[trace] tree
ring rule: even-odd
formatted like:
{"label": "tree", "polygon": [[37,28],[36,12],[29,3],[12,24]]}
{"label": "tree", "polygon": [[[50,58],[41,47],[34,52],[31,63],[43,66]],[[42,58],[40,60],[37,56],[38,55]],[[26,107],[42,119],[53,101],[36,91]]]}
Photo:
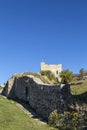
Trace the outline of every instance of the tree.
{"label": "tree", "polygon": [[81,68],[79,72],[81,80],[82,79],[83,79],[84,74],[85,76],[86,70],[85,72],[84,68]]}
{"label": "tree", "polygon": [[73,79],[73,73],[67,69],[67,70],[62,71],[60,74],[61,80],[62,78],[61,82],[65,84],[66,84],[70,83]]}

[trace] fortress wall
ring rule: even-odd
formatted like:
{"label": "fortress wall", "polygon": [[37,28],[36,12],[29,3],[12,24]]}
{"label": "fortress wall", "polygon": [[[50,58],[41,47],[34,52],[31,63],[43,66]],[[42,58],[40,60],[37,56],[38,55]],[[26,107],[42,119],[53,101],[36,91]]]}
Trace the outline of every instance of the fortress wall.
{"label": "fortress wall", "polygon": [[1,94],[5,95],[3,96],[8,96],[10,92],[11,95],[12,87],[14,86],[15,78],[16,77],[11,77],[7,82],[4,88],[3,89]]}
{"label": "fortress wall", "polygon": [[[48,117],[50,113],[51,112],[56,109],[59,109],[60,97],[61,93],[60,92],[59,86],[53,86],[39,85],[35,86],[37,85],[34,86],[33,84],[33,86],[31,85],[29,89],[30,93],[29,91],[30,95],[29,93],[29,103],[36,111],[38,113],[44,117],[44,118],[48,118]],[[32,88],[33,87],[33,90]]]}
{"label": "fortress wall", "polygon": [[[68,99],[67,95],[71,93],[69,92],[71,91],[67,92],[69,91],[65,91],[67,87],[62,91],[63,90],[59,87],[61,86],[51,86],[44,84],[38,84],[33,80],[35,79],[25,76],[18,78],[14,78],[14,84],[12,79],[9,79],[10,85],[8,83],[5,87],[5,94],[7,97],[14,98],[16,97],[25,101],[29,102],[30,106],[39,114],[44,118],[47,119],[49,115],[53,110],[57,109],[59,111],[64,111],[65,108],[64,108],[67,104],[65,100],[64,100],[65,98],[66,96]],[[66,93],[68,92],[68,94]],[[64,98],[64,94],[65,96]],[[9,89],[6,89],[7,88]]]}

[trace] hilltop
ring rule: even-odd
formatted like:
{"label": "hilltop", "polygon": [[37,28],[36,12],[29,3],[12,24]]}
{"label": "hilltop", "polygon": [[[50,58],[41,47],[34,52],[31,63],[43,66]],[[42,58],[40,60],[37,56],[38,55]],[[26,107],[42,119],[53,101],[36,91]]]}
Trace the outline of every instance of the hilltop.
{"label": "hilltop", "polygon": [[17,77],[29,76],[40,79],[41,80],[37,82],[39,83],[40,81],[42,85],[43,83],[46,84],[52,84],[50,85],[58,84],[58,83],[55,77],[51,71],[48,71],[44,72],[46,71],[42,71],[37,73],[33,72],[26,72],[18,74],[16,74],[12,75],[16,77],[19,78]]}

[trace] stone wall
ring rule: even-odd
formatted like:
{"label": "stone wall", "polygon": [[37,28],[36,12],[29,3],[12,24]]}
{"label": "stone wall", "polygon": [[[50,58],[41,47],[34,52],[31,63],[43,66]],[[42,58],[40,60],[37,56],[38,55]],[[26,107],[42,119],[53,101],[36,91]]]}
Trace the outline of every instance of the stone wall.
{"label": "stone wall", "polygon": [[46,84],[41,84],[37,83],[35,77],[27,76],[23,76],[18,78],[14,77],[10,78],[7,83],[4,89],[3,90],[2,94],[10,98],[16,98],[16,97],[25,101],[28,101],[31,107],[39,114],[44,118],[47,119],[49,115],[53,110],[57,109],[59,111],[64,111],[65,108],[66,110],[67,105],[67,101],[64,99],[67,99],[70,94],[70,90],[66,88],[69,88],[69,86],[67,86],[67,85],[61,88],[60,87],[59,85],[55,86],[51,86]]}
{"label": "stone wall", "polygon": [[[13,95],[13,91],[12,93],[15,80],[15,77],[14,76],[10,78],[7,82],[4,88],[3,89],[2,94],[8,97],[10,95],[8,94]],[[12,97],[12,96],[11,95],[11,97]]]}

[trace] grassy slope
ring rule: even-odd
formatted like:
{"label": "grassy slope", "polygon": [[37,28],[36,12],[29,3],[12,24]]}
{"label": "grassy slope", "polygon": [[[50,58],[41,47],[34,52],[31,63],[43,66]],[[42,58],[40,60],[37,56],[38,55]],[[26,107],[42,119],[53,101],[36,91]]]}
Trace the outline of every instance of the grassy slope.
{"label": "grassy slope", "polygon": [[54,128],[52,128],[45,124],[42,124],[41,122],[34,119],[30,117],[25,113],[24,112],[24,111],[17,106],[15,102],[11,101],[0,96],[0,130],[54,130]]}
{"label": "grassy slope", "polygon": [[87,83],[82,83],[84,84],[72,85],[71,86],[71,93],[74,95],[82,94],[86,92],[87,92]]}

